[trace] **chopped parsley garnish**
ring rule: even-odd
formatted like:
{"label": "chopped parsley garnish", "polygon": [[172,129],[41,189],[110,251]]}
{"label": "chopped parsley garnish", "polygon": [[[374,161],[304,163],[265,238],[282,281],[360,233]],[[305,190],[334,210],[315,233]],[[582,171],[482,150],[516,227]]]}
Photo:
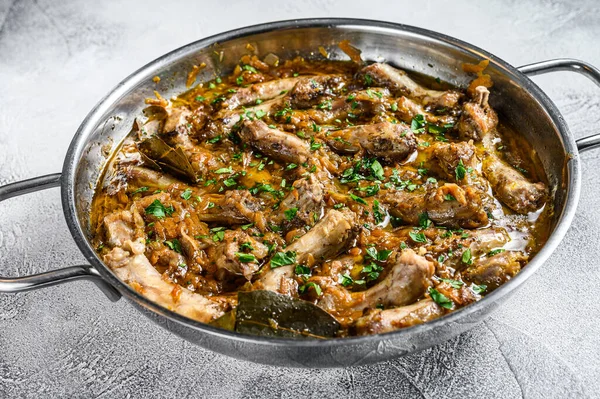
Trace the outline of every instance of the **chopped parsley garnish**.
{"label": "chopped parsley garnish", "polygon": [[315,151],[322,147],[322,144],[320,143],[315,142],[314,137],[311,138],[310,149],[311,151]]}
{"label": "chopped parsley garnish", "polygon": [[185,200],[189,200],[191,198],[192,194],[192,190],[189,188],[188,188],[180,194],[180,197]]}
{"label": "chopped parsley garnish", "polygon": [[454,196],[450,194],[446,194],[445,196],[444,194],[444,200],[447,201],[456,201],[456,198]]}
{"label": "chopped parsley garnish", "polygon": [[203,102],[205,99],[205,97],[201,96],[197,96],[196,98],[195,96],[195,101],[199,102]]}
{"label": "chopped parsley garnish", "polygon": [[308,266],[300,265],[296,265],[294,271],[296,275],[307,276],[311,275],[311,270]]}
{"label": "chopped parsley garnish", "polygon": [[291,221],[297,215],[298,209],[299,208],[291,208],[284,211],[285,218],[289,221]]}
{"label": "chopped parsley garnish", "polygon": [[458,164],[455,169],[455,175],[457,180],[461,180],[465,177],[467,170],[464,165],[462,159],[460,159]]}
{"label": "chopped parsley garnish", "polygon": [[145,209],[145,213],[156,217],[161,219],[165,217],[173,214],[174,210],[173,206],[166,207],[162,204],[160,200],[156,199]]}
{"label": "chopped parsley garnish", "polygon": [[452,301],[447,297],[436,289],[430,287],[428,291],[431,297],[436,303],[444,308],[448,309],[452,309],[453,305],[454,305]]}
{"label": "chopped parsley garnish", "polygon": [[221,168],[214,171],[214,173],[219,174],[233,173],[233,170],[230,165],[229,167],[225,168]]}
{"label": "chopped parsley garnish", "polygon": [[361,285],[365,284],[365,280],[359,279],[361,280],[354,280],[347,272],[344,274],[339,276],[339,280],[338,281],[342,286],[346,287],[350,286],[354,284]]}
{"label": "chopped parsley garnish", "polygon": [[418,243],[426,243],[427,241],[426,237],[425,237],[424,233],[420,232],[411,231],[410,233],[409,231],[409,235],[412,240]]}
{"label": "chopped parsley garnish", "polygon": [[223,240],[224,239],[225,229],[224,227],[219,227],[221,228],[210,229],[211,233],[214,233],[212,237],[212,239],[214,242],[218,242]]}
{"label": "chopped parsley garnish", "polygon": [[235,254],[238,258],[240,262],[245,263],[255,262],[256,261],[256,257],[253,254],[249,254],[237,252]]}
{"label": "chopped parsley garnish", "polygon": [[379,180],[383,180],[384,176],[384,171],[382,165],[376,160],[375,160],[371,163],[370,167],[374,177],[375,177]]}
{"label": "chopped parsley garnish", "polygon": [[462,262],[468,265],[471,265],[473,262],[471,251],[470,247],[469,249],[468,247],[463,253],[461,259]]}
{"label": "chopped parsley garnish", "polygon": [[251,244],[250,242],[245,242],[240,245],[240,250],[245,251],[253,251],[254,249]]}
{"label": "chopped parsley garnish", "polygon": [[313,282],[307,282],[307,283],[301,286],[299,286],[298,290],[300,294],[306,294],[311,287],[319,297],[322,295],[322,291],[321,287],[317,284]]}
{"label": "chopped parsley garnish", "polygon": [[241,229],[245,231],[246,230],[250,228],[251,227],[253,227],[254,223],[248,223],[250,224],[243,225],[242,224]]}
{"label": "chopped parsley garnish", "polygon": [[375,220],[376,224],[380,224],[384,221],[385,217],[385,216],[381,208],[380,209],[380,204],[378,200],[374,200],[372,209],[373,211],[373,216]]}
{"label": "chopped parsley garnish", "polygon": [[444,278],[440,278],[440,281],[444,282],[450,285],[452,288],[459,289],[464,285],[464,282],[457,280],[450,279]]}
{"label": "chopped parsley garnish", "polygon": [[424,213],[419,214],[419,226],[423,228],[427,228],[431,226],[433,223],[429,218],[428,213],[426,212],[422,212]]}
{"label": "chopped parsley garnish", "polygon": [[290,265],[296,263],[296,251],[287,251],[285,252],[278,252],[272,257],[271,262],[271,268],[275,268],[283,266]]}
{"label": "chopped parsley garnish", "polygon": [[149,187],[144,186],[137,189],[130,193],[132,194],[130,195],[134,195],[138,193],[145,192],[149,190]]}
{"label": "chopped parsley garnish", "polygon": [[298,165],[294,163],[291,163],[287,165],[285,169],[287,171],[294,169],[297,167],[298,167]]}
{"label": "chopped parsley garnish", "polygon": [[488,252],[487,256],[490,257],[491,257],[500,253],[505,252],[505,249],[501,248],[497,249],[495,249]]}
{"label": "chopped parsley garnish", "polygon": [[374,260],[382,262],[385,262],[393,251],[391,250],[383,250],[377,251],[374,247],[370,247],[366,249],[366,256]]}
{"label": "chopped parsley garnish", "polygon": [[361,273],[362,272],[367,274],[367,280],[369,281],[373,281],[378,279],[380,275],[380,273],[384,270],[383,267],[372,262],[362,267]]}
{"label": "chopped parsley garnish", "polygon": [[217,136],[211,139],[207,140],[207,143],[213,144],[217,143],[221,140],[222,136],[220,135]]}
{"label": "chopped parsley garnish", "polygon": [[362,198],[351,193],[349,193],[350,198],[356,202],[361,203],[359,204],[367,205],[367,202]]}
{"label": "chopped parsley garnish", "polygon": [[425,131],[426,123],[424,116],[422,114],[418,114],[412,119],[411,124],[411,130],[415,133],[422,133]]}
{"label": "chopped parsley garnish", "polygon": [[181,245],[178,239],[174,239],[169,241],[164,241],[164,244],[172,250],[173,250],[178,253],[182,253]]}
{"label": "chopped parsley garnish", "polygon": [[242,68],[243,70],[252,72],[253,73],[258,73],[256,69],[250,65],[246,65],[248,64],[242,66]]}
{"label": "chopped parsley garnish", "polygon": [[260,119],[266,115],[266,112],[262,110],[261,111],[260,109],[255,111],[255,117],[258,119]]}
{"label": "chopped parsley garnish", "polygon": [[486,291],[487,287],[487,285],[481,284],[482,285],[471,284],[471,286],[470,287],[473,292],[480,295]]}

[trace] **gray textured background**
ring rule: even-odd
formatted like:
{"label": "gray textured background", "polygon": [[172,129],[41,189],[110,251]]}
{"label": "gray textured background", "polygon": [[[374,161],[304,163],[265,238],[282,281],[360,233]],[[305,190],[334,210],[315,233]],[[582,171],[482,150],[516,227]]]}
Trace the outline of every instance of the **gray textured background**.
{"label": "gray textured background", "polygon": [[[583,191],[578,213],[563,243],[542,269],[487,322],[453,340],[419,354],[368,367],[330,370],[303,370],[266,367],[228,358],[193,346],[144,319],[124,300],[112,305],[91,283],[80,282],[24,294],[0,296],[0,397],[272,397],[424,397],[429,398],[458,397],[595,397],[600,391],[600,332],[599,220],[600,186],[595,186],[600,168],[600,151],[583,154]],[[320,16],[341,16],[380,19],[416,25],[449,34],[483,47],[515,65],[556,57],[579,57],[600,66],[600,9],[596,0],[568,2],[526,0],[477,2],[314,0],[289,2],[275,1],[193,1],[169,5],[164,1],[127,2],[19,1],[0,0],[0,184],[60,170],[67,147],[79,123],[101,96],[132,71],[168,51],[202,37],[241,26],[280,19]],[[83,259],[69,235],[61,211],[58,189],[7,201],[0,205],[0,273],[13,276],[43,271],[54,267],[81,263]],[[577,138],[600,131],[600,90],[582,77],[561,73],[535,79],[559,105]]]}

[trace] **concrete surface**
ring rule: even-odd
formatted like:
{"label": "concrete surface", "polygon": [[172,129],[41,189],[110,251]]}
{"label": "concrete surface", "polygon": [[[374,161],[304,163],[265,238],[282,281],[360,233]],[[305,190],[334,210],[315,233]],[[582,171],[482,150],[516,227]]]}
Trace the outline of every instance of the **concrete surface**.
{"label": "concrete surface", "polygon": [[[331,370],[302,370],[265,367],[228,358],[194,347],[141,317],[125,300],[112,305],[91,283],[81,282],[18,295],[0,295],[0,397],[132,397],[155,398],[180,397],[308,397],[325,398],[402,397],[450,398],[513,397],[539,398],[595,397],[600,390],[600,289],[598,268],[600,225],[600,186],[595,186],[600,168],[600,150],[583,154],[583,193],[577,215],[565,240],[543,268],[504,307],[485,323],[449,342],[416,355],[369,367]],[[426,27],[477,44],[515,65],[556,57],[577,57],[599,65],[600,9],[596,0],[559,2],[524,0],[477,2],[311,0],[307,1],[192,1],[185,3],[148,0],[139,3],[119,1],[89,2],[38,0],[0,1],[0,184],[60,170],[70,140],[81,120],[102,95],[133,70],[165,52],[202,37],[241,26],[280,19],[317,16],[347,16],[389,20]],[[0,274],[16,276],[84,262],[65,227],[57,189],[7,201],[0,205]],[[561,73],[535,79],[558,104],[577,137],[600,132],[600,90],[580,76]]]}

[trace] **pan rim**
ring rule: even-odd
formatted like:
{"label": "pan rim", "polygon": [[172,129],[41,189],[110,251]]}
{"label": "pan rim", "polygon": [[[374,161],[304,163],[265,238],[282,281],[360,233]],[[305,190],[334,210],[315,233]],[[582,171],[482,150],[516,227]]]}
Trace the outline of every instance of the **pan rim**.
{"label": "pan rim", "polygon": [[[228,31],[189,43],[154,60],[132,73],[111,90],[92,108],[79,127],[72,140],[64,161],[61,183],[61,198],[66,222],[77,245],[86,258],[105,280],[129,300],[146,309],[169,320],[192,328],[198,332],[242,342],[264,345],[303,348],[316,348],[335,347],[390,340],[407,335],[420,335],[427,331],[434,330],[446,324],[459,323],[468,316],[481,310],[487,305],[512,293],[537,271],[554,251],[566,233],[571,224],[580,195],[581,176],[579,155],[575,141],[558,109],[542,90],[524,74],[507,62],[484,50],[456,38],[417,27],[390,22],[350,18],[312,18],[287,20],[258,24]],[[176,60],[185,55],[218,43],[277,30],[324,28],[356,28],[408,33],[439,41],[488,59],[517,81],[538,103],[551,119],[562,140],[565,152],[572,155],[566,165],[567,181],[565,204],[557,223],[544,246],[517,276],[477,302],[434,320],[426,323],[386,333],[366,336],[337,338],[322,340],[304,340],[253,336],[225,330],[185,317],[147,299],[118,278],[113,273],[99,258],[85,237],[77,217],[74,181],[80,159],[89,135],[97,125],[105,111],[132,87],[152,75],[153,71]]]}

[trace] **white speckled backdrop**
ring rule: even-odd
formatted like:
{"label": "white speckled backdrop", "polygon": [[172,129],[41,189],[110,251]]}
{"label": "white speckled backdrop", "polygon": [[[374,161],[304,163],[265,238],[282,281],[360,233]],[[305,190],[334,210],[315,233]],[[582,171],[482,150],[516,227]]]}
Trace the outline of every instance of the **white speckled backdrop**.
{"label": "white speckled backdrop", "polygon": [[[449,342],[416,355],[368,367],[331,370],[304,370],[275,368],[238,361],[192,346],[142,317],[124,300],[111,304],[93,284],[80,282],[17,295],[0,295],[0,397],[129,397],[152,398],[183,397],[304,397],[327,398],[401,397],[452,398],[513,397],[540,398],[595,397],[600,391],[600,278],[599,271],[600,245],[600,186],[594,186],[600,175],[600,150],[583,154],[583,188],[578,213],[565,240],[543,268],[491,318],[477,328]],[[61,170],[64,154],[79,123],[102,95],[133,70],[168,51],[205,36],[246,25],[281,19],[334,16],[380,19],[420,26],[452,35],[479,46],[516,65],[557,57],[581,58],[600,66],[600,7],[597,1],[433,1],[333,0],[259,1],[101,1],[0,0],[0,184]],[[63,220],[57,189],[0,203],[0,274],[15,276],[83,262]],[[558,105],[577,137],[600,132],[600,89],[582,77],[564,72],[535,79]]]}

